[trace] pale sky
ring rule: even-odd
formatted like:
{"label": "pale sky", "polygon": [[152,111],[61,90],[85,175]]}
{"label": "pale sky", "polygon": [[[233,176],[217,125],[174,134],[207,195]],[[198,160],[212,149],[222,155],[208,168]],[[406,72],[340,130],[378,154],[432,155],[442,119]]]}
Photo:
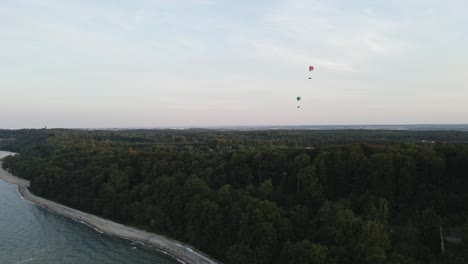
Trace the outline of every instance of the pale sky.
{"label": "pale sky", "polygon": [[[352,0],[184,0],[75,0],[0,0],[0,128],[65,127],[73,128],[214,126],[225,125],[302,125],[347,124],[468,123],[468,3],[464,0]],[[316,66],[309,81],[308,65]],[[297,109],[296,96],[302,96],[301,108]]]}

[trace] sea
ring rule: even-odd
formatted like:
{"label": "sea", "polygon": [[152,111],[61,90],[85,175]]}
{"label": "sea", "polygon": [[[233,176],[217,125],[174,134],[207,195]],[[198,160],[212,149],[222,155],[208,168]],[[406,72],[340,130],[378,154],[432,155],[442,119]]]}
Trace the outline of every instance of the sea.
{"label": "sea", "polygon": [[[67,218],[35,205],[25,200],[19,195],[16,185],[10,184],[0,180],[0,264],[18,264],[22,263],[37,264],[47,264],[51,263],[64,264],[114,264],[118,263],[145,264],[168,264],[179,263],[176,260],[148,246],[104,234],[82,223]],[[13,153],[0,151],[0,159]]]}

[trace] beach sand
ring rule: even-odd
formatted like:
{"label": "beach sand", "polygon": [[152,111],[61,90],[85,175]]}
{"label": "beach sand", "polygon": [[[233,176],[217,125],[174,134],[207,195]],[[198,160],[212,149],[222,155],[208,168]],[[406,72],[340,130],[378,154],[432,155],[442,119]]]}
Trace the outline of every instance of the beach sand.
{"label": "beach sand", "polygon": [[157,248],[158,250],[171,256],[183,263],[221,263],[210,258],[204,254],[180,242],[158,235],[130,227],[83,212],[34,195],[27,189],[30,185],[29,181],[17,177],[2,169],[0,164],[0,178],[6,182],[14,184],[18,186],[18,190],[24,199],[34,204],[48,209],[59,214],[70,218],[93,227],[96,231],[141,243]]}

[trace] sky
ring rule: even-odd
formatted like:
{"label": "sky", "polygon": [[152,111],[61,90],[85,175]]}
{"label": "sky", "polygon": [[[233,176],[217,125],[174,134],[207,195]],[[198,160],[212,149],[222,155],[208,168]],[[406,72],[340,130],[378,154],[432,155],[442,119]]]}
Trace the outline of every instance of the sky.
{"label": "sky", "polygon": [[[465,0],[354,0],[259,0],[253,1],[199,0],[0,0],[0,128],[25,128],[56,127],[78,128],[179,127],[256,125],[403,124],[468,123],[468,19]],[[301,109],[297,108],[296,96],[301,96]],[[309,75],[308,65],[316,66]]]}

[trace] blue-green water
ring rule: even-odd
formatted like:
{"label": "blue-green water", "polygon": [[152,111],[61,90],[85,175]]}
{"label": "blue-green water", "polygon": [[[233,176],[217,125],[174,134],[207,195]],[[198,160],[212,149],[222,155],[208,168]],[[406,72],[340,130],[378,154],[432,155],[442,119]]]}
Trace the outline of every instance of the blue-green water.
{"label": "blue-green water", "polygon": [[[178,262],[156,251],[134,243],[102,234],[85,225],[66,218],[29,203],[20,197],[15,185],[10,184],[0,180],[0,263],[4,264],[35,263],[79,264],[88,263],[104,264],[117,263],[145,264],[150,263],[176,263]],[[0,152],[0,158],[4,156],[6,152]]]}

